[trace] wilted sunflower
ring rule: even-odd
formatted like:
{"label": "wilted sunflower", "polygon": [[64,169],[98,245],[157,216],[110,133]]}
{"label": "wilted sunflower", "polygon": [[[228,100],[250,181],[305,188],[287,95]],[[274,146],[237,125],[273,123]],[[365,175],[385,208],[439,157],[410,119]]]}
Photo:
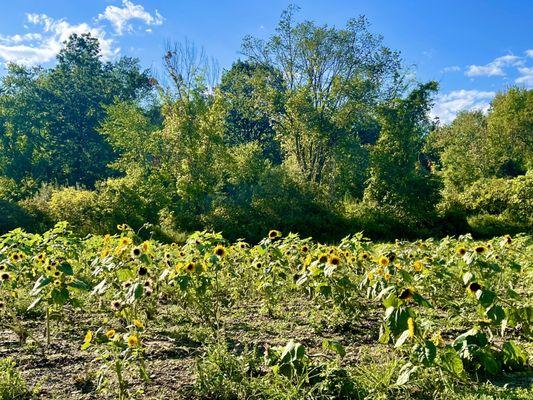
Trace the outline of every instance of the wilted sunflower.
{"label": "wilted sunflower", "polygon": [[476,253],[481,254],[485,252],[486,251],[486,247],[482,245],[475,247],[475,249],[474,249]]}
{"label": "wilted sunflower", "polygon": [[414,290],[410,288],[406,288],[404,289],[403,289],[399,296],[399,299],[404,300],[413,300]]}
{"label": "wilted sunflower", "polygon": [[325,263],[327,262],[329,257],[328,254],[324,253],[323,253],[321,254],[320,254],[318,259],[319,263]]}
{"label": "wilted sunflower", "polygon": [[140,341],[137,335],[136,335],[133,334],[128,336],[127,341],[129,347],[135,347],[139,346],[140,342]]}
{"label": "wilted sunflower", "polygon": [[385,256],[381,256],[378,260],[378,263],[382,266],[388,266],[390,262],[390,260],[389,258]]}
{"label": "wilted sunflower", "polygon": [[225,247],[219,244],[215,247],[213,252],[214,254],[215,255],[219,257],[224,257],[226,254],[227,253]]}
{"label": "wilted sunflower", "polygon": [[340,258],[338,256],[334,255],[330,255],[328,259],[329,264],[336,266],[340,265]]}
{"label": "wilted sunflower", "polygon": [[282,236],[281,232],[277,230],[270,230],[268,234],[269,239],[273,240],[274,239],[278,238]]}

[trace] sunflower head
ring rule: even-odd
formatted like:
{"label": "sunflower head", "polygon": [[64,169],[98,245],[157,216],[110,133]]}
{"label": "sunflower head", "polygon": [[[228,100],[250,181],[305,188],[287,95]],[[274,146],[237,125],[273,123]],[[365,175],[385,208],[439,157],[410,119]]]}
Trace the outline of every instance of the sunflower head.
{"label": "sunflower head", "polygon": [[142,253],[141,247],[137,247],[137,246],[133,248],[131,252],[131,256],[134,258],[138,258]]}
{"label": "sunflower head", "polygon": [[481,289],[481,285],[477,282],[471,282],[468,286],[468,290],[473,293],[474,293]]}
{"label": "sunflower head", "polygon": [[509,235],[505,235],[504,238],[505,238],[505,242],[508,244],[511,244],[512,242],[512,237]]}
{"label": "sunflower head", "polygon": [[457,246],[456,253],[462,256],[464,256],[465,255],[467,251],[465,247],[459,246],[458,248]]}
{"label": "sunflower head", "polygon": [[141,276],[146,276],[148,273],[148,271],[146,267],[142,266],[140,267],[139,267],[138,271],[138,275]]}
{"label": "sunflower head", "polygon": [[11,278],[10,274],[7,272],[3,272],[0,276],[1,280],[4,281],[9,281]]}
{"label": "sunflower head", "polygon": [[390,259],[386,256],[381,256],[378,260],[378,264],[385,267],[386,266],[388,266],[390,262]]}
{"label": "sunflower head", "polygon": [[323,263],[322,264],[327,262],[329,257],[329,255],[325,253],[323,253],[319,255],[318,259],[319,263]]}
{"label": "sunflower head", "polygon": [[114,329],[112,329],[108,330],[105,334],[105,335],[108,339],[112,339],[115,336],[116,332]]}
{"label": "sunflower head", "polygon": [[368,260],[369,258],[369,254],[365,252],[363,252],[360,256],[361,260]]}
{"label": "sunflower head", "polygon": [[403,289],[399,296],[399,299],[407,301],[412,300],[415,292],[414,291],[414,290],[410,288],[407,288]]}
{"label": "sunflower head", "polygon": [[219,245],[216,246],[213,251],[214,255],[215,255],[221,258],[225,256],[227,252],[226,251],[225,247],[219,244]]}
{"label": "sunflower head", "polygon": [[391,277],[392,277],[390,273],[388,273],[388,272],[384,274],[384,278],[386,281],[390,281]]}
{"label": "sunflower head", "polygon": [[133,334],[132,334],[128,336],[127,341],[129,347],[137,347],[140,345],[140,341],[137,335]]}
{"label": "sunflower head", "polygon": [[475,247],[475,249],[474,249],[476,253],[481,254],[485,252],[486,251],[486,247],[482,245]]}
{"label": "sunflower head", "polygon": [[268,238],[272,240],[279,238],[282,236],[281,232],[277,230],[270,230],[268,234]]}
{"label": "sunflower head", "polygon": [[132,239],[128,237],[122,237],[119,242],[121,246],[128,246],[128,245],[132,244]]}
{"label": "sunflower head", "polygon": [[416,272],[420,272],[422,271],[424,266],[422,262],[423,261],[418,260],[413,263],[413,268]]}
{"label": "sunflower head", "polygon": [[300,251],[303,253],[307,253],[309,251],[309,247],[307,245],[303,245],[302,247],[301,245]]}
{"label": "sunflower head", "polygon": [[111,308],[115,310],[120,310],[121,306],[122,308],[122,303],[118,300],[113,300],[111,303]]}
{"label": "sunflower head", "polygon": [[144,325],[141,320],[136,319],[132,321],[134,322],[133,323],[136,328],[140,329],[144,329]]}
{"label": "sunflower head", "polygon": [[190,261],[185,265],[185,269],[188,273],[192,273],[195,272],[196,268],[196,266],[194,262]]}
{"label": "sunflower head", "polygon": [[328,258],[328,263],[332,265],[336,266],[340,265],[340,258],[338,256],[331,254]]}

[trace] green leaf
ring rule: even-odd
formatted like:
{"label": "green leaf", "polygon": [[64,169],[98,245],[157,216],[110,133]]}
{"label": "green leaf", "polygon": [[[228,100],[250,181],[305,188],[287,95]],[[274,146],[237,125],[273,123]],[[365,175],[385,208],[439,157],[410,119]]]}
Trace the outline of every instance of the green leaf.
{"label": "green leaf", "polygon": [[439,362],[442,367],[447,371],[459,377],[464,377],[464,368],[462,360],[454,349],[448,346],[444,348],[439,357]]}
{"label": "green leaf", "polygon": [[477,290],[476,295],[481,305],[486,308],[490,306],[494,301],[496,297],[495,293],[491,291],[487,290]]}
{"label": "green leaf", "polygon": [[73,275],[73,271],[72,267],[69,263],[65,262],[64,262],[57,266],[57,269],[65,274],[70,276]]}
{"label": "green leaf", "polygon": [[486,312],[487,317],[495,323],[497,324],[504,320],[505,316],[505,313],[502,307],[498,305],[493,305],[493,306],[489,308]]}
{"label": "green leaf", "polygon": [[30,305],[29,307],[28,305],[27,311],[28,311],[34,308],[41,302],[43,298],[41,297],[39,297],[33,301]]}
{"label": "green leaf", "polygon": [[466,272],[463,276],[463,281],[464,285],[466,285],[473,280],[474,276],[471,272]]}
{"label": "green leaf", "polygon": [[409,362],[408,362],[400,369],[400,373],[395,384],[400,386],[405,384],[409,381],[411,376],[418,368],[417,366],[413,366],[413,364]]}
{"label": "green leaf", "polygon": [[415,352],[417,355],[419,363],[420,362],[426,366],[432,365],[435,360],[437,353],[437,349],[435,345],[432,341],[426,340],[423,346],[418,346]]}
{"label": "green leaf", "polygon": [[34,286],[31,292],[32,295],[38,294],[41,290],[42,288],[51,283],[51,279],[47,277],[41,276],[40,276],[34,285]]}
{"label": "green leaf", "polygon": [[503,344],[502,349],[503,359],[503,363],[507,366],[512,369],[519,369],[526,365],[528,360],[528,356],[524,349],[518,345],[513,341],[508,341]]}
{"label": "green leaf", "polygon": [[78,279],[74,279],[73,281],[68,284],[68,286],[78,289],[82,290],[87,291],[91,290],[91,286],[87,283],[83,281]]}

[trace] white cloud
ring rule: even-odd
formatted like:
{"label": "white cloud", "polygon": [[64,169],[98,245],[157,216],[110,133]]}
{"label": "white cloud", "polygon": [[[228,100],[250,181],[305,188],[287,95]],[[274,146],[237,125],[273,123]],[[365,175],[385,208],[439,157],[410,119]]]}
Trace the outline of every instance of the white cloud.
{"label": "white cloud", "polygon": [[521,57],[512,55],[506,55],[495,59],[491,62],[485,65],[469,65],[464,75],[471,76],[505,76],[506,74],[504,70],[505,67],[514,66],[518,66],[523,65],[523,61]]}
{"label": "white cloud", "polygon": [[122,5],[124,7],[112,6],[114,5],[107,6],[103,13],[99,14],[96,19],[97,21],[106,20],[110,22],[118,35],[122,35],[125,31],[129,32],[133,31],[133,26],[128,22],[135,19],[142,21],[147,25],[161,25],[163,22],[163,18],[156,9],[153,15],[146,11],[142,5],[137,5],[127,0],[123,0]]}
{"label": "white cloud", "polygon": [[526,49],[525,54],[527,57],[532,57],[533,59],[533,49],[529,49],[531,50],[527,50]]}
{"label": "white cloud", "polygon": [[49,62],[55,57],[71,34],[78,33],[76,34],[89,33],[99,39],[101,51],[103,59],[108,60],[112,59],[119,54],[120,48],[116,47],[113,40],[106,37],[106,33],[101,27],[91,26],[87,23],[71,24],[64,19],[56,20],[44,14],[34,14],[30,13],[26,15],[28,23],[33,26],[41,28],[41,32],[33,32],[22,35],[0,36],[0,58],[6,62],[14,62],[27,65],[32,65]]}
{"label": "white cloud", "polygon": [[454,119],[458,112],[466,110],[480,110],[484,112],[488,110],[490,104],[490,100],[494,97],[496,93],[492,91],[464,90],[457,90],[444,94],[438,95],[434,106],[430,113],[433,118],[438,117],[442,123],[450,123]]}
{"label": "white cloud", "polygon": [[453,72],[457,72],[461,70],[462,69],[458,66],[454,65],[455,66],[449,66],[444,68],[442,72],[446,73]]}
{"label": "white cloud", "polygon": [[518,68],[520,75],[519,77],[515,79],[515,83],[522,85],[523,85],[528,88],[533,88],[533,67],[522,67]]}

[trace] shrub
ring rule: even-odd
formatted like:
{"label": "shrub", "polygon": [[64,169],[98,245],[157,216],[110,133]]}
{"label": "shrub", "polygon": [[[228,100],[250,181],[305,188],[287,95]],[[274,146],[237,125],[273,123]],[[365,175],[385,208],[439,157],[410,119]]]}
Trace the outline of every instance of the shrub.
{"label": "shrub", "polygon": [[16,365],[11,358],[0,359],[0,400],[21,400],[29,397],[29,392],[25,381],[16,368]]}

